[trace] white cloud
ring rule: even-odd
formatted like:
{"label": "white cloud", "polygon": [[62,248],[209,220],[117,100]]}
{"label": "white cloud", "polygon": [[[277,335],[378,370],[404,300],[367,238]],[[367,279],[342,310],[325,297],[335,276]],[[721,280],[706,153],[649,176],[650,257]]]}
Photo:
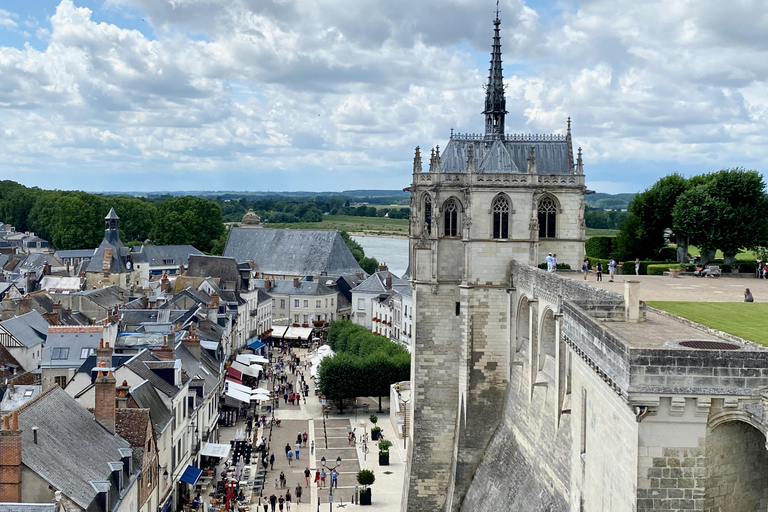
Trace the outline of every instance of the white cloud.
{"label": "white cloud", "polygon": [[[475,69],[490,51],[492,12],[475,1],[343,0],[107,0],[110,23],[70,0],[62,0],[47,24],[24,22],[48,47],[0,47],[0,118],[5,134],[0,143],[0,171],[11,172],[14,164],[47,169],[65,181],[74,168],[107,169],[124,173],[126,183],[137,170],[158,173],[196,170],[231,180],[224,188],[240,188],[236,176],[282,171],[327,170],[306,180],[305,188],[341,188],[369,172],[390,177],[393,189],[408,183],[412,147],[444,144],[451,126],[461,131],[479,131],[486,69]],[[649,161],[702,166],[702,170],[735,165],[764,166],[768,107],[768,6],[766,0],[684,2],[595,0],[563,5],[560,14],[543,16],[519,0],[502,2],[502,40],[507,78],[507,132],[564,132],[566,116],[573,117],[575,142],[585,149],[585,163],[605,165]],[[17,30],[16,15],[0,9],[0,27]],[[596,184],[617,179],[597,172],[592,178]],[[130,29],[139,18],[145,20],[147,31]]]}

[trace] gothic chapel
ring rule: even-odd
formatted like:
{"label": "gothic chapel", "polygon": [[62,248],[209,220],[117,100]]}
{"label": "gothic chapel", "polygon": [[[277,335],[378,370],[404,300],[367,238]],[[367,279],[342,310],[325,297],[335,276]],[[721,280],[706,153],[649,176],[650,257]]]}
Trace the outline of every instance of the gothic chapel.
{"label": "gothic chapel", "polygon": [[423,171],[419,147],[415,153],[411,194],[410,257],[416,317],[412,367],[413,421],[409,426],[411,439],[404,511],[457,510],[503,411],[508,337],[510,326],[509,272],[511,260],[534,266],[544,262],[548,252],[556,253],[558,261],[580,269],[585,243],[584,204],[585,185],[580,150],[574,162],[570,118],[565,135],[506,135],[505,130],[505,93],[503,84],[499,17],[497,10],[485,105],[485,134],[452,134],[444,149],[434,148],[429,155],[428,173]]}

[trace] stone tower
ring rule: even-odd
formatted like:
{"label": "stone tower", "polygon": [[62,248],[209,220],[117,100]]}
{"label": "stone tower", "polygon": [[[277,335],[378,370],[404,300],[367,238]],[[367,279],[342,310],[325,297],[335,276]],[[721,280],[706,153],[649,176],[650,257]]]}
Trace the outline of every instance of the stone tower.
{"label": "stone tower", "polygon": [[430,151],[428,172],[423,172],[420,149],[416,147],[411,188],[410,253],[416,322],[412,363],[413,417],[404,509],[408,511],[457,511],[501,417],[506,392],[510,327],[509,270],[512,259],[532,266],[543,262],[547,252],[557,253],[558,260],[578,269],[584,254],[583,198],[585,190],[581,158],[574,162],[569,118],[566,135],[505,135],[504,121],[506,112],[502,73],[500,23],[497,11],[485,105],[485,134],[453,134],[441,155],[439,146]]}

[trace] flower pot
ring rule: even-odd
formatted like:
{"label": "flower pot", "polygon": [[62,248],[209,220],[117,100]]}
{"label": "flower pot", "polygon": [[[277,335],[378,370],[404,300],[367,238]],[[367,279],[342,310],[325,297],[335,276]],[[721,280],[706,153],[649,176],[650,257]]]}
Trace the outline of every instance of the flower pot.
{"label": "flower pot", "polygon": [[388,466],[389,464],[389,453],[379,453],[379,465],[382,466]]}
{"label": "flower pot", "polygon": [[379,439],[379,435],[380,431],[371,431],[371,439],[372,441],[376,441]]}
{"label": "flower pot", "polygon": [[360,496],[360,505],[371,505],[371,491],[372,490],[369,489],[361,491]]}

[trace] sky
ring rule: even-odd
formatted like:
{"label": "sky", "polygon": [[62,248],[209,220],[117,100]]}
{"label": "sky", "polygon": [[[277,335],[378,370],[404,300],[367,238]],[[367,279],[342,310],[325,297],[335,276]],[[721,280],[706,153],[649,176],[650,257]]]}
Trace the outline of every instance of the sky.
{"label": "sky", "polygon": [[[138,192],[171,190],[336,191],[351,189],[400,189],[410,185],[414,147],[445,146],[451,130],[480,133],[496,2],[487,0],[0,0],[0,177],[43,188]],[[733,167],[768,171],[768,0],[628,0],[544,1],[501,0],[499,7],[507,104],[506,133],[564,133],[570,115],[575,146],[583,147],[587,187],[600,193],[637,192],[672,171],[690,175]]]}

